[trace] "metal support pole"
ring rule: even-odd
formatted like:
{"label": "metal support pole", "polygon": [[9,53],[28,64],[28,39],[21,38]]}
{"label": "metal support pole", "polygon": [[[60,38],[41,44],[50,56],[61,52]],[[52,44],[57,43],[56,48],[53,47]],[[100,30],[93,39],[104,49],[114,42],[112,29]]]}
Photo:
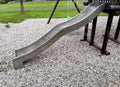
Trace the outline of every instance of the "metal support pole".
{"label": "metal support pole", "polygon": [[92,30],[91,34],[90,45],[93,45],[94,44],[94,40],[96,28],[97,20],[97,16],[93,21]]}
{"label": "metal support pole", "polygon": [[50,16],[48,21],[47,23],[48,25],[55,11],[60,0],[57,0],[55,5]]}
{"label": "metal support pole", "polygon": [[80,12],[80,11],[75,1],[73,0],[71,1],[73,2],[75,7],[78,12],[79,14]]}
{"label": "metal support pole", "polygon": [[108,54],[109,55],[111,53],[106,53],[107,44],[109,36],[110,31],[113,18],[113,14],[111,12],[108,17],[107,26],[106,27],[105,34],[102,47],[101,52],[103,54]]}
{"label": "metal support pole", "polygon": [[[57,0],[55,5],[50,16],[48,21],[47,24],[49,24],[51,19],[52,18],[55,11],[57,7],[60,0]],[[80,11],[75,1],[73,0],[71,1],[73,2],[75,7],[78,12],[79,14],[80,12]]]}
{"label": "metal support pole", "polygon": [[89,24],[88,23],[85,27],[83,39],[80,41],[86,41],[87,39],[88,28]]}
{"label": "metal support pole", "polygon": [[120,29],[120,16],[119,19],[117,27],[115,34],[114,39],[117,40],[119,35]]}

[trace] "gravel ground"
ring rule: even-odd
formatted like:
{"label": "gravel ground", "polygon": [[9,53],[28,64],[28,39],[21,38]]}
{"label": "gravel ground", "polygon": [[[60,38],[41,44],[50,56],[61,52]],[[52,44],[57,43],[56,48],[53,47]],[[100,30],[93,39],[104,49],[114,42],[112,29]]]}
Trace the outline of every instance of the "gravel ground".
{"label": "gravel ground", "polygon": [[[7,25],[5,24],[0,23],[0,87],[120,87],[120,44],[114,43],[115,42],[109,40],[108,47],[106,48],[110,51],[111,55],[107,56],[105,55],[101,55],[99,50],[92,46],[89,46],[88,42],[81,42],[80,40],[83,36],[84,28],[81,28],[64,36],[55,43],[45,51],[38,55],[32,60],[31,60],[27,63],[26,63],[24,68],[15,70],[12,65],[12,61],[15,57],[15,50],[26,46],[29,45],[40,38],[57,24],[61,22],[66,21],[66,19],[53,19],[49,25],[45,24],[47,23],[47,19],[41,19],[43,18],[39,19],[29,19],[24,21],[20,23],[9,23],[7,24],[11,27],[10,28],[4,27]],[[101,45],[103,38],[104,31],[107,17],[98,17],[98,22],[95,41],[96,40],[97,45]],[[116,26],[118,18],[119,17],[115,17],[113,23],[111,33],[113,37]],[[91,23],[90,26],[91,28]]]}

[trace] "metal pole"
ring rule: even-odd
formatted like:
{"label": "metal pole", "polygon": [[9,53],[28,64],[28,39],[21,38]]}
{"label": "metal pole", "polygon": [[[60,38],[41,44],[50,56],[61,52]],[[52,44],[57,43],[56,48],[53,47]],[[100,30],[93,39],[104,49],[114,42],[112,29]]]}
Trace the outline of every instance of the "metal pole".
{"label": "metal pole", "polygon": [[75,7],[78,12],[79,14],[80,12],[80,11],[75,1],[73,0],[71,1],[73,2]]}
{"label": "metal pole", "polygon": [[120,29],[120,16],[119,19],[116,31],[114,38],[116,40],[117,40],[119,35]]}
{"label": "metal pole", "polygon": [[55,5],[50,16],[48,21],[47,23],[48,25],[55,11],[60,0],[57,0]]}
{"label": "metal pole", "polygon": [[104,39],[103,44],[101,51],[102,54],[106,54],[107,43],[108,41],[110,31],[113,18],[113,14],[111,12],[108,17],[108,19],[106,27]]}
{"label": "metal pole", "polygon": [[[49,24],[51,19],[52,18],[55,11],[60,0],[57,0],[55,5],[50,16],[48,21],[47,24]],[[75,1],[73,0],[71,1],[73,2],[76,9],[77,9],[78,13],[80,13],[80,11]]]}
{"label": "metal pole", "polygon": [[94,40],[96,28],[97,20],[97,16],[93,21],[92,30],[91,34],[90,45],[93,45],[94,44]]}
{"label": "metal pole", "polygon": [[85,27],[83,39],[80,41],[86,41],[87,40],[88,28],[89,24],[88,23]]}

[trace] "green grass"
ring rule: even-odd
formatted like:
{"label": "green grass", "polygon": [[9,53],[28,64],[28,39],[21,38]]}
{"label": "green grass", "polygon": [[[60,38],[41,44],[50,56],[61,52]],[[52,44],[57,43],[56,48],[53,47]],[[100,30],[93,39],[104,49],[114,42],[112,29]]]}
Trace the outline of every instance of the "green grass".
{"label": "green grass", "polygon": [[[19,5],[19,3],[14,3],[16,4],[8,4],[0,5],[0,10],[8,10],[8,11],[2,12],[0,12],[0,22],[6,23],[10,22],[17,23],[15,22],[20,22],[26,19],[35,18],[47,18],[49,17],[51,12],[50,10],[42,11],[31,11],[33,10],[29,11],[25,11],[25,14],[24,15],[20,15],[22,14],[18,11],[12,11],[8,12],[11,8],[12,9],[16,9],[20,8]],[[34,2],[30,2],[28,3],[24,3],[24,7],[27,8],[53,8],[55,3],[56,2],[40,2],[38,3]],[[66,18],[67,16],[71,16],[71,17],[79,13],[75,10],[56,10],[56,11],[53,17],[56,18]],[[65,7],[69,8],[67,7],[72,7],[74,6],[73,3],[69,2],[71,3],[65,2],[60,2],[58,7],[61,8],[61,7]],[[80,5],[78,6],[83,6],[82,3],[82,2],[77,3]],[[107,14],[102,13],[101,15],[103,16]]]}
{"label": "green grass", "polygon": [[[1,22],[6,23],[10,22],[17,23],[15,22],[20,22],[26,19],[33,18],[48,18],[51,12],[52,11],[27,11],[27,13],[26,11],[24,15],[20,15],[22,14],[19,12],[0,12],[0,18],[1,16],[0,21]],[[54,18],[66,18],[66,15],[67,17],[69,13],[69,15],[70,17],[71,15],[71,17],[77,14],[77,13],[76,9],[75,11],[69,11],[69,12],[68,14],[66,11],[56,11],[54,15]]]}
{"label": "green grass", "polygon": [[[24,7],[27,8],[53,8],[53,7],[55,4],[55,2],[24,2]],[[13,9],[20,8],[20,7],[19,3],[16,3],[12,4],[4,4],[0,5],[0,10],[4,10],[2,9],[7,10],[5,9],[9,10],[7,9]],[[73,7],[74,6],[72,2],[61,1],[58,5],[58,7],[67,7],[72,6]],[[81,2],[76,3],[80,6],[84,4]]]}

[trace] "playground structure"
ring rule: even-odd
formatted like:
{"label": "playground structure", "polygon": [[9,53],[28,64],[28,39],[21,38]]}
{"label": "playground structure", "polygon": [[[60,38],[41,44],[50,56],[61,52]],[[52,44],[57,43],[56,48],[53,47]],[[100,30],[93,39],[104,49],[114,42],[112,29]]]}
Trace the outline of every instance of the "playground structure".
{"label": "playground structure", "polygon": [[[88,0],[88,2],[83,3],[86,5],[90,4],[88,3],[97,2],[101,2],[101,3],[105,2],[107,5],[105,9],[102,11],[108,14],[108,18],[106,27],[104,37],[102,48],[101,48],[97,45],[94,43],[95,32],[96,30],[97,17],[93,20],[92,31],[90,41],[87,40],[88,27],[88,23],[85,27],[84,36],[83,41],[87,41],[86,40],[90,43],[91,47],[92,45],[99,49],[100,51],[101,49],[101,54],[105,54],[108,55],[111,53],[106,50],[107,46],[108,39],[110,39],[118,43],[120,43],[120,42],[117,41],[119,35],[120,29],[120,0]],[[114,36],[114,38],[111,38],[109,35],[113,19],[113,16],[119,16],[119,20],[117,26],[116,32]]]}
{"label": "playground structure", "polygon": [[[119,9],[118,1],[116,0],[117,2],[113,4],[113,2],[109,0],[91,0],[85,3],[89,5],[80,13],[76,16],[69,20],[63,23],[56,25],[54,28],[41,38],[39,40],[28,46],[15,51],[16,55],[16,58],[13,59],[14,69],[21,68],[25,65],[23,63],[28,60],[31,59],[38,54],[42,52],[50,46],[59,39],[59,38],[68,33],[78,29],[84,26],[85,26],[85,31],[83,40],[85,41],[87,40],[88,24],[90,22],[93,20],[92,30],[90,42],[90,45],[94,45],[96,47],[100,49],[102,54],[108,54],[110,53],[106,51],[107,44],[109,36],[110,28],[112,21],[114,15],[119,15],[120,7]],[[108,18],[108,22],[106,26],[106,30],[105,32],[103,44],[102,49],[94,44],[95,29],[96,29],[97,16],[98,16],[101,11],[108,13],[109,14]],[[120,26],[119,22],[118,21],[118,26],[116,32],[117,30],[117,34],[115,34],[115,36],[114,40],[117,40],[119,34]],[[114,9],[111,9],[112,8]]]}

